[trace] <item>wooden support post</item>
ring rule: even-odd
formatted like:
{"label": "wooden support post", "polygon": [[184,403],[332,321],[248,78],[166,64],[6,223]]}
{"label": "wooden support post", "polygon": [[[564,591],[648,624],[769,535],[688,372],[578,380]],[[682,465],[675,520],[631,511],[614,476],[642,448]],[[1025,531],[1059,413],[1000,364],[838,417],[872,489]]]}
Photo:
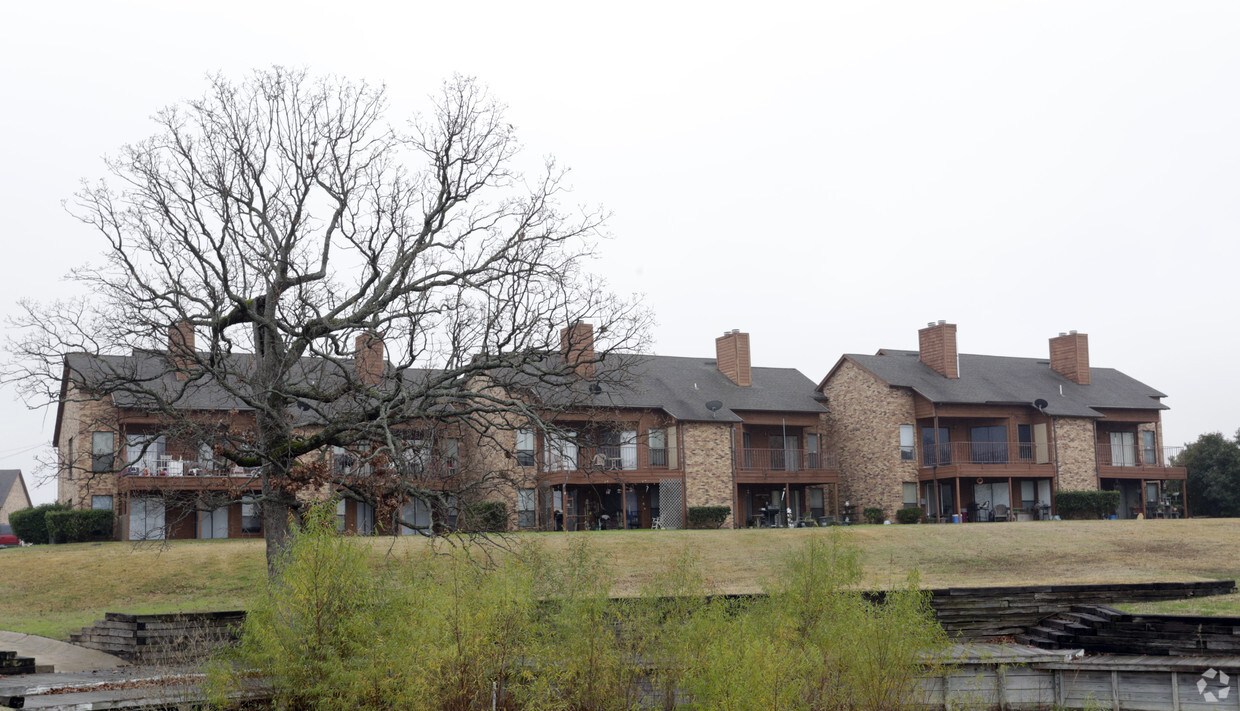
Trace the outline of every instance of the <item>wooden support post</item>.
{"label": "wooden support post", "polygon": [[955,508],[956,514],[959,518],[963,523],[964,517],[961,506],[961,491],[963,479],[958,476],[955,480]]}
{"label": "wooden support post", "polygon": [[620,493],[622,504],[622,515],[623,519],[622,526],[622,530],[627,530],[627,506],[626,485],[621,481]]}
{"label": "wooden support post", "polygon": [[1172,671],[1170,675],[1171,687],[1172,711],[1181,711],[1178,683],[1178,672]]}
{"label": "wooden support post", "polygon": [[1012,480],[1009,476],[1007,480],[1008,484],[1008,516],[1009,522],[1016,521],[1017,518],[1014,505]]}
{"label": "wooden support post", "polygon": [[791,513],[790,500],[790,485],[786,482],[784,486],[785,494],[783,501],[784,515],[784,522],[786,528],[790,522]]}

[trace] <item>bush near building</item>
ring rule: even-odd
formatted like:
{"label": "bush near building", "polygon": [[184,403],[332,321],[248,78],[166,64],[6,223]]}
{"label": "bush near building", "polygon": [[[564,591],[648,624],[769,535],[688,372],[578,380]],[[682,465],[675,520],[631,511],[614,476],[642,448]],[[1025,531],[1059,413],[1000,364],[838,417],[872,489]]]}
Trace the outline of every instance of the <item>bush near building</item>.
{"label": "bush near building", "polygon": [[1115,513],[1120,503],[1120,492],[1116,491],[1072,490],[1061,490],[1055,494],[1056,509],[1061,519],[1078,520],[1106,518]]}

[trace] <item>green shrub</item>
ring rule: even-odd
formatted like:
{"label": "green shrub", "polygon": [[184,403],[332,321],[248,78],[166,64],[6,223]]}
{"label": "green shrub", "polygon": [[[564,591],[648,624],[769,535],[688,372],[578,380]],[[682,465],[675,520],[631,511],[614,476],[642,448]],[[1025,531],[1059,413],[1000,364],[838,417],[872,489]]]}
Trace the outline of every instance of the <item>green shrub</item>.
{"label": "green shrub", "polygon": [[690,528],[701,529],[717,529],[723,524],[731,513],[731,506],[690,506],[688,510],[688,520]]}
{"label": "green shrub", "polygon": [[1115,513],[1120,503],[1120,492],[1116,491],[1075,490],[1061,490],[1056,493],[1055,498],[1056,509],[1060,517],[1064,519],[1095,519],[1106,518]]}
{"label": "green shrub", "polygon": [[881,524],[884,520],[884,513],[882,509],[878,507],[867,507],[863,509],[863,516],[867,523],[874,524]]}
{"label": "green shrub", "polygon": [[105,510],[75,510],[49,511],[45,516],[46,528],[50,540],[56,543],[71,543],[111,539],[113,534],[114,516],[112,509]]}
{"label": "green shrub", "polygon": [[509,521],[506,502],[478,502],[461,507],[458,520],[458,530],[467,533],[499,533],[507,530]]}
{"label": "green shrub", "polygon": [[896,510],[896,518],[898,523],[903,524],[912,524],[919,523],[922,519],[924,515],[924,510],[919,507],[907,507]]}
{"label": "green shrub", "polygon": [[10,523],[16,536],[27,544],[45,544],[49,542],[48,530],[45,518],[47,513],[55,511],[67,511],[70,507],[57,503],[45,504],[15,512],[10,515]]}
{"label": "green shrub", "polygon": [[892,710],[910,707],[909,692],[946,639],[913,575],[903,587],[874,600],[856,589],[861,579],[860,552],[836,531],[811,537],[772,574],[766,598],[716,598],[692,549],[663,556],[664,565],[635,598],[611,599],[616,574],[612,561],[590,549],[590,538],[577,538],[562,554],[546,555],[535,541],[526,541],[501,559],[450,539],[412,554],[399,565],[373,569],[365,542],[335,535],[334,505],[317,505],[294,530],[267,590],[249,609],[240,645],[210,664],[207,689],[218,706],[258,675],[271,685],[274,709],[424,709],[474,710],[501,709],[621,711],[635,708]]}

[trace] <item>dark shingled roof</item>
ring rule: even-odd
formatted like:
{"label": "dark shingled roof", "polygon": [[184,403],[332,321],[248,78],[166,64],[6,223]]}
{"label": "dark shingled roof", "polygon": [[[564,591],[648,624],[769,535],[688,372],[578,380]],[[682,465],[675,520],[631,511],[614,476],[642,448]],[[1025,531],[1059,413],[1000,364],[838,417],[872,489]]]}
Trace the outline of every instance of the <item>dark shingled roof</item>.
{"label": "dark shingled roof", "polygon": [[1091,385],[1080,385],[1051,370],[1048,360],[1043,359],[964,354],[959,355],[959,379],[944,377],[920,361],[918,351],[882,349],[877,355],[846,354],[843,358],[851,360],[891,385],[911,388],[932,402],[944,404],[1029,404],[1038,399],[1047,400],[1046,414],[1061,416],[1103,417],[1097,408],[1132,409],[1168,409],[1159,400],[1164,394],[1114,369],[1108,368],[1090,368]]}
{"label": "dark shingled roof", "polygon": [[[212,377],[179,381],[167,360],[167,353],[135,350],[130,356],[110,355],[98,356],[79,352],[66,355],[68,375],[76,382],[87,387],[102,387],[109,391],[116,407],[141,409],[152,404],[152,397],[145,392],[154,393],[173,408],[184,410],[227,410],[248,411],[253,409]],[[353,367],[350,359],[332,360],[314,357],[303,357],[292,371],[291,382],[303,387],[315,387],[328,390],[343,381],[342,369]],[[254,370],[253,356],[249,354],[233,354],[228,356],[227,370],[233,391],[244,391],[240,384],[248,373]],[[409,368],[403,372],[404,381],[415,382],[431,377],[441,371]],[[294,407],[289,410],[299,424],[309,423],[311,417]],[[348,405],[347,400],[341,400],[340,405]]]}
{"label": "dark shingled roof", "polygon": [[[588,407],[662,409],[677,420],[739,422],[743,420],[735,411],[757,411],[819,414],[827,410],[815,395],[813,382],[794,368],[751,368],[751,386],[741,388],[716,368],[716,359],[628,354],[613,354],[597,365],[601,392],[591,392],[589,381],[526,373],[506,376],[516,383],[524,381],[548,404],[575,408]],[[71,376],[88,384],[124,374],[150,381],[147,387],[173,397],[183,389],[174,405],[179,408],[201,410],[249,410],[247,406],[215,382],[207,379],[195,382],[176,381],[163,353],[138,351],[131,355],[98,357],[80,353],[69,354],[68,363]],[[336,370],[342,366],[323,360],[304,357],[293,379],[305,382],[327,382],[340,377]],[[113,393],[114,402],[120,407],[142,407],[142,394],[122,391]],[[236,376],[251,370],[249,355],[232,355],[228,370]],[[559,354],[548,354],[548,361],[529,369],[547,374],[557,372],[561,364]],[[405,373],[406,380],[431,377],[439,371],[411,369]],[[721,401],[723,407],[715,414],[705,407],[709,401]]]}
{"label": "dark shingled roof", "polygon": [[[603,391],[583,400],[578,389],[572,394],[573,402],[580,406],[661,409],[680,421],[703,421],[742,422],[742,417],[736,411],[757,411],[820,414],[827,408],[815,397],[814,382],[794,368],[751,367],[751,386],[738,386],[719,370],[715,359],[649,355],[616,355],[599,364],[600,382],[618,381],[622,384],[603,386]],[[713,414],[705,405],[713,400],[722,403],[722,408]],[[623,375],[612,376],[617,371],[622,371]]]}

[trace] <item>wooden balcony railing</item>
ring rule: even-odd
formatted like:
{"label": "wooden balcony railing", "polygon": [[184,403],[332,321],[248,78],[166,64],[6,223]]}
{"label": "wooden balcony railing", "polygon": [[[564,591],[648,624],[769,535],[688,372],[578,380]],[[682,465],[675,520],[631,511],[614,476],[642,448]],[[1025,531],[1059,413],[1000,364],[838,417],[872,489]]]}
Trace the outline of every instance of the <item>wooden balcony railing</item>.
{"label": "wooden balcony railing", "polygon": [[680,471],[684,455],[680,450],[664,447],[652,447],[643,443],[620,445],[578,446],[562,443],[551,443],[546,451],[542,452],[537,463],[541,472],[590,472],[665,470]]}
{"label": "wooden balcony railing", "polygon": [[767,449],[745,448],[737,452],[737,469],[741,471],[817,471],[838,469],[835,453],[798,449]]}
{"label": "wooden balcony railing", "polygon": [[919,453],[919,460],[922,467],[957,465],[965,464],[978,465],[1044,464],[1049,463],[1049,445],[1043,443],[1023,442],[986,442],[958,441],[921,446]]}
{"label": "wooden balcony railing", "polygon": [[1183,451],[1183,447],[1147,447],[1136,445],[1125,445],[1097,444],[1097,460],[1100,466],[1162,468],[1172,467],[1171,461]]}
{"label": "wooden balcony railing", "polygon": [[190,460],[168,455],[151,455],[147,454],[122,470],[124,476],[246,476],[258,470],[238,467],[226,460]]}

